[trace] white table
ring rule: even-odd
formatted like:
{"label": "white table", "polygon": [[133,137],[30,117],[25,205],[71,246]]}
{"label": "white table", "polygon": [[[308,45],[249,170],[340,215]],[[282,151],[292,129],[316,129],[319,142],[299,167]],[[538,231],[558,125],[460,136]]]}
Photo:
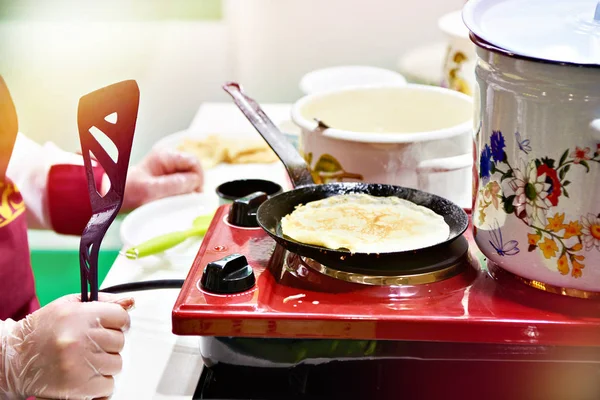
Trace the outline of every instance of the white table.
{"label": "white table", "polygon": [[[198,337],[180,337],[171,333],[171,312],[179,291],[166,289],[132,293],[136,301],[136,307],[131,312],[131,330],[127,333],[126,344],[122,354],[123,358],[123,371],[116,379],[116,388],[112,400],[149,399],[191,399],[201,374],[202,364],[199,352]],[[129,282],[162,279],[185,279],[194,257],[179,257],[170,261],[153,258],[131,261],[119,255],[101,287],[106,287]],[[188,131],[196,132],[252,133],[253,129],[238,109],[231,104],[221,104],[207,103],[200,108]],[[290,106],[283,104],[262,106],[266,113],[278,124],[284,124],[289,115]],[[205,187],[205,192],[209,192],[213,189]]]}

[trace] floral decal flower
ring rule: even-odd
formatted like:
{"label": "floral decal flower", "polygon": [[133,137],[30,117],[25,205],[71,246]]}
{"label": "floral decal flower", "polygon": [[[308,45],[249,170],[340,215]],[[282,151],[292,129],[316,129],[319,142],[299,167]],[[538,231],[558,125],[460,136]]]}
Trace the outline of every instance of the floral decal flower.
{"label": "floral decal flower", "polygon": [[515,192],[512,202],[516,216],[529,224],[533,221],[545,223],[546,218],[546,214],[550,206],[550,202],[547,198],[549,193],[550,185],[546,181],[546,174],[539,174],[534,161],[530,161],[527,165],[522,164],[521,168],[512,170],[513,177],[508,183],[509,187]]}
{"label": "floral decal flower", "polygon": [[488,182],[490,177],[492,164],[492,159],[491,161],[492,153],[491,148],[486,144],[481,154],[480,161],[480,171],[479,173],[480,177],[484,183]]}
{"label": "floral decal flower", "polygon": [[549,224],[545,227],[552,232],[558,232],[565,228],[563,223],[565,215],[564,214],[555,214],[554,217],[549,218],[548,220]]}
{"label": "floral decal flower", "polygon": [[499,209],[499,202],[501,198],[501,196],[499,195],[501,188],[498,182],[494,181],[489,183],[489,184],[484,192],[484,197],[489,198],[493,205],[495,209]]}
{"label": "floral decal flower", "polygon": [[482,225],[484,223],[487,216],[484,209],[491,205],[497,210],[500,208],[500,202],[502,201],[501,188],[500,184],[495,181],[490,182],[484,187],[483,192],[482,205],[480,206],[479,221]]}
{"label": "floral decal flower", "polygon": [[557,250],[558,252],[558,247],[554,240],[550,238],[546,237],[543,242],[538,245],[538,246],[543,253],[545,257],[545,258],[549,259],[553,257],[555,257]]}
{"label": "floral decal flower", "polygon": [[506,155],[504,151],[505,145],[504,137],[500,131],[493,131],[491,138],[491,150],[493,158],[495,162],[501,162],[506,159]]}
{"label": "floral decal flower", "polygon": [[582,270],[584,267],[584,265],[579,263],[577,260],[583,260],[585,256],[575,256],[572,260],[572,276],[576,278],[578,278],[582,276]]}
{"label": "floral decal flower", "polygon": [[576,149],[571,153],[570,157],[574,159],[573,161],[575,164],[579,164],[583,160],[590,160],[591,158],[589,155],[590,149],[589,147],[583,148],[576,147]]}
{"label": "floral decal flower", "polygon": [[537,170],[538,177],[545,176],[545,181],[549,186],[547,190],[547,199],[549,203],[553,206],[559,205],[557,204],[561,195],[561,184],[557,173],[555,169],[551,168],[546,164],[542,164]]}
{"label": "floral decal flower", "polygon": [[577,237],[582,235],[582,227],[579,223],[578,221],[571,221],[569,224],[564,226],[565,232],[564,236],[566,240],[572,237]]}
{"label": "floral decal flower", "polygon": [[600,213],[597,217],[592,214],[588,214],[587,217],[582,217],[582,226],[581,232],[583,235],[583,241],[585,245],[586,250],[590,250],[595,247],[600,252]]}
{"label": "floral decal flower", "polygon": [[[501,208],[508,214],[512,214],[529,226],[531,232],[527,234],[528,252],[539,251],[544,258],[555,262],[558,273],[578,278],[582,276],[585,265],[584,251],[600,250],[600,213],[596,216],[591,214],[573,219],[566,217],[565,213],[553,213],[552,209],[557,206],[563,197],[569,198],[568,187],[571,183],[567,177],[572,166],[584,167],[586,173],[590,171],[591,162],[600,164],[600,143],[592,155],[590,147],[577,147],[565,150],[558,160],[547,157],[531,159],[527,161],[520,159],[517,166],[511,165],[506,155],[506,141],[501,131],[492,131],[490,138],[490,145],[485,145],[480,156],[479,173],[482,183],[478,189],[478,201],[479,221],[482,225],[487,217],[485,212],[488,207]],[[514,240],[504,241],[498,222],[494,221],[496,225],[490,233],[490,243],[499,255],[505,256],[519,253],[518,243]],[[515,132],[515,140],[521,154],[528,155],[532,149],[530,139],[522,139],[521,133]]]}
{"label": "floral decal flower", "polygon": [[538,234],[527,234],[528,238],[528,242],[529,246],[530,246],[528,251],[533,251],[533,250],[541,238],[542,236]]}
{"label": "floral decal flower", "polygon": [[573,277],[581,277],[584,266],[582,262],[586,256],[579,254],[583,248],[581,240],[582,230],[582,225],[577,221],[570,221],[565,223],[565,213],[558,213],[548,218],[547,224],[543,227],[534,227],[536,234],[528,234],[529,252],[533,251],[538,247],[546,259],[557,259],[557,269],[561,274],[566,275],[570,272]]}

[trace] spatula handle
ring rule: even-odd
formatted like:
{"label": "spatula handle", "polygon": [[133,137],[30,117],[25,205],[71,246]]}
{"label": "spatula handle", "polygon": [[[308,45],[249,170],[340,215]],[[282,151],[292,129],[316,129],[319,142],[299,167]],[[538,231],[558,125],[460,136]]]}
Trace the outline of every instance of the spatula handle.
{"label": "spatula handle", "polygon": [[194,222],[193,227],[187,230],[168,233],[152,238],[135,246],[131,247],[125,251],[124,255],[129,259],[133,260],[156,254],[159,254],[178,245],[191,237],[202,236],[206,233],[214,215],[208,215],[206,216],[198,217]]}
{"label": "spatula handle", "polygon": [[294,187],[309,185],[315,183],[310,172],[308,165],[295,148],[285,137],[263,111],[256,101],[244,94],[240,84],[233,82],[228,82],[222,87],[226,92],[230,94],[234,102],[281,160],[287,170]]}
{"label": "spatula handle", "polygon": [[203,236],[206,232],[206,228],[195,228],[187,231],[175,232],[170,233],[151,239],[136,246],[130,248],[125,252],[125,256],[129,259],[137,259],[156,254],[159,254],[176,246],[182,243],[188,239],[195,236]]}

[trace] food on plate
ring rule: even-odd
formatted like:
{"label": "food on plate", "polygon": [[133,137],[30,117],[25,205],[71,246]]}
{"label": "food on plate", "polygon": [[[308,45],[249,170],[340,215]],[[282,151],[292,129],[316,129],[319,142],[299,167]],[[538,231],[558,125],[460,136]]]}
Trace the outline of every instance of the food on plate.
{"label": "food on plate", "polygon": [[178,146],[178,150],[195,155],[200,161],[204,169],[210,169],[221,163],[236,164],[261,163],[272,163],[278,161],[278,157],[266,143],[260,139],[250,139],[223,137],[216,135],[210,135],[205,138],[199,139],[186,139]]}
{"label": "food on plate", "polygon": [[450,229],[444,218],[427,208],[397,197],[378,197],[370,195],[353,193],[339,195],[297,206],[295,210],[281,219],[282,232],[286,236],[301,243],[321,246],[330,249],[346,249],[353,253],[380,253],[406,251],[431,246],[445,241],[449,237]]}

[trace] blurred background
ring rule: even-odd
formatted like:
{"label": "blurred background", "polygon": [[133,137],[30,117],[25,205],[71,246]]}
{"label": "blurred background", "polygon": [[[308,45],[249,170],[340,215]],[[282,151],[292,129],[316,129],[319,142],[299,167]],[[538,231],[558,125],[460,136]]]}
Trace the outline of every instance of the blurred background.
{"label": "blurred background", "polygon": [[[76,120],[77,105],[80,97],[103,86],[127,79],[136,79],[142,92],[132,159],[135,164],[160,138],[188,128],[202,103],[230,101],[220,87],[226,80],[238,80],[260,103],[290,103],[302,96],[298,84],[301,77],[309,71],[334,65],[369,65],[399,71],[412,82],[439,84],[447,44],[436,22],[442,15],[461,8],[465,0],[167,0],[110,0],[92,1],[70,0],[0,0],[0,72],[8,85],[17,108],[20,130],[39,143],[52,141],[68,151],[79,150]],[[64,237],[43,231],[30,231],[33,264],[40,300],[44,304],[65,293],[78,290],[78,237]],[[100,281],[110,268],[121,246],[116,222],[103,242],[100,263]]]}
{"label": "blurred background", "polygon": [[303,74],[321,67],[345,64],[373,65],[398,71],[401,56],[419,47],[443,41],[442,33],[437,28],[437,19],[446,13],[460,8],[465,0],[320,0],[112,0],[92,1],[70,0],[0,0],[0,71],[9,86],[18,110],[21,131],[40,142],[51,140],[69,151],[79,148],[76,121],[77,102],[81,96],[100,87],[125,79],[136,79],[141,89],[141,101],[132,162],[136,161],[161,137],[188,127],[202,101],[227,101],[220,85],[227,80],[237,80],[261,102],[292,102],[301,96],[297,83]]}

